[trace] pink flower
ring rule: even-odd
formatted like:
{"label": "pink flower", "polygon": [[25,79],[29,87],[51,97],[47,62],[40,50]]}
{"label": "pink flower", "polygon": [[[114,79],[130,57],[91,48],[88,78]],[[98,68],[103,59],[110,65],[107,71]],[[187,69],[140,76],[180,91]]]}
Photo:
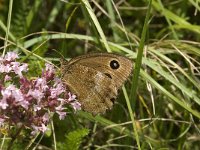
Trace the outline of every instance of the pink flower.
{"label": "pink flower", "polygon": [[5,89],[1,90],[1,93],[3,97],[2,99],[6,100],[6,99],[10,97],[12,93],[10,92],[12,91],[11,88],[15,86],[14,85],[10,85]]}
{"label": "pink flower", "polygon": [[28,78],[23,77],[22,78],[21,77],[19,81],[20,83],[20,89],[22,90],[26,90],[31,88],[32,84],[32,82],[27,79]]}
{"label": "pink flower", "polygon": [[79,102],[75,101],[75,102],[70,103],[75,111],[80,110],[81,110],[81,104]]}
{"label": "pink flower", "polygon": [[[43,133],[48,130],[47,126],[50,120],[49,114],[57,113],[60,119],[64,119],[67,113],[65,105],[71,105],[75,111],[80,109],[80,103],[76,100],[76,96],[68,91],[65,84],[61,80],[61,79],[55,76],[55,70],[53,66],[47,63],[40,78],[28,80],[22,73],[28,70],[28,65],[24,63],[17,62],[18,55],[13,52],[9,52],[4,57],[0,57],[0,119],[0,126],[6,125],[8,124],[12,125],[22,123],[27,127],[32,128],[32,133],[43,132]],[[12,84],[9,83],[12,81]]]}
{"label": "pink flower", "polygon": [[6,81],[10,81],[12,78],[8,75],[7,74],[4,78],[5,83]]}
{"label": "pink flower", "polygon": [[55,74],[55,70],[53,66],[54,65],[46,64],[45,63],[46,68],[44,72],[43,70],[42,77],[45,77],[47,81],[52,80],[53,80]]}
{"label": "pink flower", "polygon": [[[16,72],[17,72],[19,70],[20,62],[11,62],[10,65],[11,63],[11,67],[15,73]],[[17,74],[18,73],[16,73],[16,74]]]}
{"label": "pink flower", "polygon": [[22,63],[21,67],[20,65],[20,70],[26,72],[28,71],[28,64],[24,63]]}
{"label": "pink flower", "polygon": [[53,65],[46,63],[45,65],[46,69],[44,69],[50,73],[50,74],[54,74],[55,73],[55,69],[54,69]]}
{"label": "pink flower", "polygon": [[62,105],[61,105],[57,107],[56,108],[56,112],[59,116],[59,119],[62,120],[65,118],[66,114],[66,112],[63,112],[64,109]]}
{"label": "pink flower", "polygon": [[37,100],[38,100],[39,103],[40,101],[44,96],[44,94],[41,90],[33,89],[35,90],[31,89],[28,91],[28,92],[27,96],[31,96]]}
{"label": "pink flower", "polygon": [[65,104],[66,103],[66,99],[61,98],[57,98],[57,101],[60,101],[61,105]]}
{"label": "pink flower", "polygon": [[50,117],[48,113],[45,113],[42,118],[43,122],[46,123],[50,120]]}
{"label": "pink flower", "polygon": [[18,58],[18,56],[16,52],[7,52],[7,53],[4,58],[5,60],[9,61],[13,61]]}
{"label": "pink flower", "polygon": [[76,99],[76,95],[72,94],[69,92],[68,93],[68,101],[70,102],[75,100]]}
{"label": "pink flower", "polygon": [[22,71],[26,72],[27,70],[28,65],[26,64],[22,64],[22,65],[18,62],[11,62],[12,68],[15,73],[16,74],[20,77],[23,77],[22,72]]}
{"label": "pink flower", "polygon": [[4,111],[9,105],[7,103],[6,99],[1,99],[0,102],[0,106]]}
{"label": "pink flower", "polygon": [[12,98],[14,98],[14,102],[15,101],[17,105],[20,105],[26,109],[28,109],[28,105],[29,105],[28,101],[24,100],[24,97],[20,90],[18,89],[13,85],[9,85],[6,89],[2,90],[1,93],[3,97],[2,102],[1,100],[1,105],[2,109],[6,109],[8,106],[7,101],[11,99]]}
{"label": "pink flower", "polygon": [[24,99],[23,95],[20,90],[15,87],[10,88],[12,89],[8,89],[12,91],[12,97],[16,99],[14,100],[19,102],[24,100]]}
{"label": "pink flower", "polygon": [[9,64],[5,65],[4,64],[0,64],[0,73],[9,73],[12,69],[10,65]]}
{"label": "pink flower", "polygon": [[54,98],[58,96],[66,90],[63,88],[63,84],[61,83],[58,84],[53,86],[55,86],[55,88],[51,88],[50,90],[51,94],[51,98]]}
{"label": "pink flower", "polygon": [[32,125],[33,131],[32,130],[31,134],[34,135],[40,131],[44,133],[44,132],[48,130],[48,129],[45,125],[45,124],[40,125],[42,126],[38,126]]}
{"label": "pink flower", "polygon": [[52,86],[56,86],[58,84],[62,83],[63,85],[64,87],[64,85],[61,79],[57,77],[55,77],[53,81],[54,81],[54,85]]}
{"label": "pink flower", "polygon": [[59,119],[62,120],[66,117],[66,112],[58,111],[55,112],[59,115]]}
{"label": "pink flower", "polygon": [[46,124],[42,124],[42,125],[43,126],[39,127],[39,131],[43,132],[43,133],[48,130],[47,126],[44,125]]}
{"label": "pink flower", "polygon": [[33,107],[35,112],[41,110],[41,106],[39,105],[34,105]]}
{"label": "pink flower", "polygon": [[23,100],[23,101],[18,102],[18,106],[19,105],[21,106],[27,110],[28,109],[30,104],[27,100]]}
{"label": "pink flower", "polygon": [[63,111],[65,109],[61,106],[63,105],[58,105],[60,106],[56,107],[56,111]]}
{"label": "pink flower", "polygon": [[46,82],[45,78],[38,78],[35,83],[35,87],[36,87],[42,90],[42,91],[46,91],[48,88],[47,82]]}
{"label": "pink flower", "polygon": [[34,135],[36,135],[39,131],[38,127],[34,125],[31,126],[33,130],[32,130],[31,134]]}

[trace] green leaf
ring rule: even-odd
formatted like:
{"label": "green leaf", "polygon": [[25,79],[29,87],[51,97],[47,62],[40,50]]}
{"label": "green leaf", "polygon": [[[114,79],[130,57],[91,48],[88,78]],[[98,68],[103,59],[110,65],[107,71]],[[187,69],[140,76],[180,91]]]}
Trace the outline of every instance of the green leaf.
{"label": "green leaf", "polygon": [[58,145],[58,149],[63,150],[78,150],[83,140],[83,138],[89,134],[89,129],[83,128],[82,129],[78,129],[69,133],[68,134],[66,137],[66,143],[63,144],[59,143]]}

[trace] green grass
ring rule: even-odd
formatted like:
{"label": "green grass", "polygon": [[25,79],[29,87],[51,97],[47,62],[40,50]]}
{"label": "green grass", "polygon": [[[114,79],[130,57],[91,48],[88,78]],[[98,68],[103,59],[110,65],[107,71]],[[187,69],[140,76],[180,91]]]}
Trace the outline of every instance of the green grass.
{"label": "green grass", "polygon": [[[56,0],[44,1],[37,0],[32,2],[27,0],[12,1],[0,0],[0,46],[1,54],[11,50],[17,51],[20,55],[20,61],[29,63],[30,69],[30,77],[37,77],[37,72],[41,72],[44,61],[52,63],[59,68],[59,61],[61,57],[71,58],[85,53],[96,52],[111,52],[120,54],[131,58],[136,67],[130,79],[125,85],[121,91],[116,103],[113,108],[105,114],[94,116],[88,113],[81,111],[76,114],[69,114],[65,120],[60,121],[55,117],[53,121],[54,126],[54,130],[44,135],[39,135],[33,141],[25,130],[13,147],[19,149],[26,147],[29,142],[31,150],[38,144],[44,148],[57,149],[67,144],[70,148],[77,140],[76,147],[83,149],[176,149],[200,149],[199,140],[200,132],[199,127],[200,111],[200,82],[199,78],[200,74],[200,49],[199,44],[200,34],[199,17],[200,9],[198,5],[198,1],[190,0],[168,1],[152,0],[151,9],[148,7],[149,1],[93,1],[84,0],[80,1],[74,0],[64,2]],[[4,135],[4,140],[1,141],[5,147],[10,141]],[[25,140],[27,145],[22,144]]]}

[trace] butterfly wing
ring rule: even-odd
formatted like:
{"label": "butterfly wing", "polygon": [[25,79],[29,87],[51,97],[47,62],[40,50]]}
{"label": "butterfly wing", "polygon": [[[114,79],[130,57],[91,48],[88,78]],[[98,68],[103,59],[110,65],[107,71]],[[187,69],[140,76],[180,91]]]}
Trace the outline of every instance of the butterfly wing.
{"label": "butterfly wing", "polygon": [[130,60],[122,56],[112,54],[102,53],[98,54],[89,54],[78,57],[75,58],[65,64],[63,64],[61,68],[63,73],[63,79],[67,84],[72,92],[73,92],[77,95],[78,99],[82,105],[82,108],[86,111],[96,114],[104,112],[109,108],[112,108],[114,100],[117,95],[117,90],[120,88],[131,72],[132,68],[132,64]]}
{"label": "butterfly wing", "polygon": [[88,54],[77,57],[68,62],[68,66],[75,64],[79,64],[93,69],[99,71],[103,73],[110,78],[111,78],[116,85],[117,88],[120,88],[127,79],[131,73],[132,72],[133,64],[131,60],[123,56],[110,53],[91,53],[93,54]]}
{"label": "butterfly wing", "polygon": [[67,84],[72,92],[76,94],[82,106],[83,110],[90,112],[94,114],[102,113],[106,111],[106,109],[111,108],[113,104],[112,100],[116,98],[117,94],[117,90],[111,79],[106,76],[100,72],[91,68],[86,67],[78,64],[73,64],[75,65],[70,66],[65,74],[64,73],[63,79]]}

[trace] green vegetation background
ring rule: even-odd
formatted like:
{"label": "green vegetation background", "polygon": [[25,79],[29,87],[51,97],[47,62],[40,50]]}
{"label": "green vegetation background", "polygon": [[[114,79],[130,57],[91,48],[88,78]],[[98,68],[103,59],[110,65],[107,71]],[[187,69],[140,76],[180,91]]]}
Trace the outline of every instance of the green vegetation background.
{"label": "green vegetation background", "polygon": [[[94,116],[85,112],[79,112],[76,114],[69,114],[67,118],[63,121],[59,121],[55,115],[54,120],[54,131],[49,131],[47,134],[38,136],[32,143],[31,149],[38,147],[45,149],[113,149],[180,149],[200,149],[200,125],[199,121],[200,115],[199,111],[200,99],[199,93],[200,91],[200,62],[200,18],[200,2],[193,0],[152,0],[151,9],[148,7],[149,1],[145,0],[93,0],[89,1],[85,0],[80,1],[78,0],[37,0],[33,1],[29,0],[0,0],[0,49],[2,53],[5,48],[6,43],[6,51],[13,50],[17,51],[20,55],[21,61],[29,63],[30,69],[30,77],[37,76],[41,71],[45,61],[50,61],[59,67],[59,63],[60,57],[72,58],[84,53],[95,52],[112,52],[121,54],[131,58],[135,62],[140,63],[138,53],[143,51],[142,64],[140,70],[140,74],[135,73],[137,81],[129,80],[121,92],[113,109],[102,115]],[[31,141],[32,137],[23,132],[14,145],[14,149],[22,149]],[[145,25],[145,17],[150,16],[147,21]],[[135,95],[132,90],[137,88]],[[57,138],[53,138],[53,132],[54,132]]]}

